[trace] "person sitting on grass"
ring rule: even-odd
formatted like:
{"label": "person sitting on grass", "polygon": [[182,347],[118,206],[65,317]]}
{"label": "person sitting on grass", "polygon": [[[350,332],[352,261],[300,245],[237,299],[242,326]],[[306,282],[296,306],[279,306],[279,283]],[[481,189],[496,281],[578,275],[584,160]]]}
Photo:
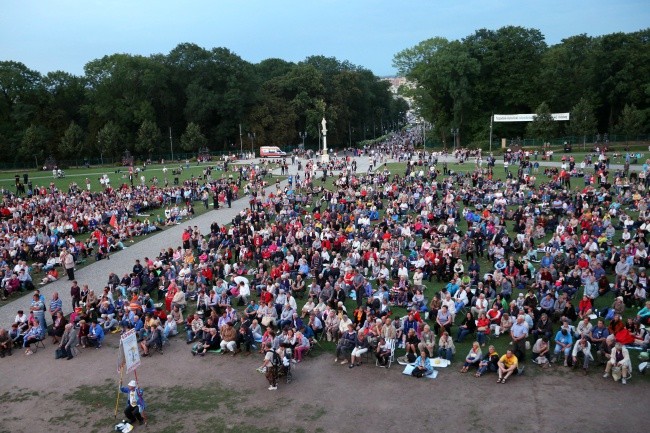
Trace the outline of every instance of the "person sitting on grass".
{"label": "person sitting on grass", "polygon": [[491,329],[494,329],[494,333],[497,338],[502,334],[509,334],[511,329],[514,322],[511,316],[507,313],[503,313],[501,317],[500,324],[498,325],[491,325]]}
{"label": "person sitting on grass", "polygon": [[405,346],[406,352],[405,356],[411,363],[417,356],[417,349],[420,341],[416,333],[414,328],[410,328],[405,338]]}
{"label": "person sitting on grass", "polygon": [[498,363],[500,358],[493,345],[489,345],[487,353],[483,355],[483,357],[479,363],[477,373],[476,371],[475,377],[480,377],[485,374],[489,372],[496,372],[499,370]]}
{"label": "person sitting on grass", "polygon": [[45,275],[41,281],[40,285],[44,285],[51,282],[58,280],[59,276],[58,270],[56,268],[52,268],[48,270],[46,275]]}
{"label": "person sitting on grass", "polygon": [[[629,372],[631,368],[631,364],[628,349],[620,343],[616,342],[611,352],[611,356],[607,362],[605,372],[603,375],[604,379],[608,377],[613,368],[620,368],[621,374],[621,382],[625,385],[629,376]],[[617,381],[616,377],[613,378]]]}
{"label": "person sitting on grass", "polygon": [[229,351],[233,354],[231,355],[234,356],[238,353],[236,350],[236,331],[231,322],[226,322],[220,329],[221,340],[220,345],[222,356]]}
{"label": "person sitting on grass", "polygon": [[498,376],[497,383],[505,384],[508,378],[517,370],[518,366],[518,361],[517,357],[513,353],[512,349],[508,348],[505,355],[500,358],[497,364],[498,368]]}
{"label": "person sitting on grass", "polygon": [[645,303],[645,307],[644,307],[637,313],[636,320],[638,322],[645,325],[650,325],[650,301],[646,301]]}
{"label": "person sitting on grass", "polygon": [[325,334],[327,341],[335,341],[338,337],[339,332],[340,320],[338,316],[334,310],[330,310],[329,313],[324,313],[324,315],[327,314],[325,321]]}
{"label": "person sitting on grass", "polygon": [[220,337],[218,333],[216,328],[209,328],[208,332],[206,332],[206,338],[204,338],[202,343],[195,344],[192,348],[192,355],[194,356],[198,354],[199,356],[203,356],[209,351],[215,351],[219,350],[220,346]]}
{"label": "person sitting on grass", "polygon": [[438,312],[436,319],[436,323],[434,325],[434,329],[436,334],[440,334],[443,330],[444,332],[449,333],[453,324],[452,320],[452,315],[449,313],[447,305],[443,305]]}
{"label": "person sitting on grass", "polygon": [[482,358],[482,352],[479,344],[476,340],[472,345],[472,346],[467,356],[466,356],[464,364],[460,371],[462,373],[466,373],[470,367],[474,366],[478,368],[480,362]]}
{"label": "person sitting on grass", "polygon": [[575,369],[578,364],[578,358],[581,357],[583,358],[583,365],[582,367],[585,375],[587,375],[590,361],[593,361],[594,359],[591,353],[591,345],[586,336],[582,336],[575,344],[572,351],[572,359],[573,363],[572,368]]}
{"label": "person sitting on grass", "polygon": [[155,347],[158,352],[162,354],[162,331],[160,327],[154,324],[150,326],[147,340],[142,340],[140,344],[143,351],[143,357],[150,356],[150,348]]}
{"label": "person sitting on grass", "polygon": [[483,348],[485,346],[486,336],[488,336],[490,332],[490,322],[485,312],[480,313],[477,321],[476,322],[476,336],[478,341]]}
{"label": "person sitting on grass", "polygon": [[469,310],[468,312],[467,310],[466,315],[458,329],[457,337],[455,341],[457,343],[462,343],[465,337],[476,332],[476,321]]}
{"label": "person sitting on grass", "polygon": [[88,340],[88,345],[96,347],[96,349],[100,349],[105,336],[103,329],[97,322],[95,319],[91,323],[87,338]]}
{"label": "person sitting on grass", "polygon": [[3,328],[0,328],[0,358],[4,358],[6,354],[10,356],[12,355],[13,341],[10,337],[9,332]]}
{"label": "person sitting on grass", "polygon": [[444,331],[439,340],[438,351],[438,356],[452,362],[452,360],[456,350],[453,340],[450,336],[448,332]]}
{"label": "person sitting on grass", "polygon": [[548,368],[550,366],[549,363],[548,355],[550,348],[548,336],[543,336],[538,338],[532,348],[532,361],[537,364],[544,368]]}
{"label": "person sitting on grass", "polygon": [[429,357],[433,356],[435,345],[435,337],[436,337],[434,333],[431,329],[429,325],[425,325],[423,330],[421,334],[420,342],[418,345],[418,351],[426,350]]}
{"label": "person sitting on grass", "polygon": [[427,356],[426,351],[421,351],[420,356],[416,358],[414,364],[414,368],[411,374],[413,377],[420,378],[432,374],[433,370],[430,360]]}
{"label": "person sitting on grass", "polygon": [[564,367],[568,366],[568,358],[571,352],[572,347],[573,343],[573,338],[567,326],[565,326],[558,331],[555,337],[555,346],[553,358],[551,362],[556,362],[559,354],[562,352],[564,355]]}

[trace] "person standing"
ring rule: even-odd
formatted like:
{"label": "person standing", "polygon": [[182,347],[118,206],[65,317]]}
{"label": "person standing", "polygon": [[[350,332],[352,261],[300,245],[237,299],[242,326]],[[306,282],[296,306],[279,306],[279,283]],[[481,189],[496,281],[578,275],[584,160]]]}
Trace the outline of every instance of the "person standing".
{"label": "person standing", "polygon": [[72,285],[70,289],[70,294],[72,301],[72,307],[73,311],[78,307],[81,301],[81,290],[76,280],[73,280]]}
{"label": "person standing", "polygon": [[46,309],[45,304],[40,298],[39,294],[35,293],[30,307],[30,311],[33,312],[34,316],[38,321],[40,325],[41,329],[42,335],[46,335],[47,329],[47,325],[45,321],[45,311]]}
{"label": "person standing", "polygon": [[257,370],[262,373],[264,373],[269,385],[268,389],[272,391],[277,389],[278,378],[281,359],[280,355],[272,348],[272,342],[268,342],[264,344],[264,351],[265,355],[263,363]]}
{"label": "person standing", "polygon": [[49,309],[50,307],[50,312],[52,319],[54,323],[57,313],[61,311],[62,313],[62,301],[59,297],[58,292],[54,292],[51,299]]}
{"label": "person standing", "polygon": [[133,423],[137,420],[141,426],[145,421],[143,416],[146,406],[143,396],[144,392],[142,388],[138,387],[135,380],[131,380],[125,388],[120,382],[120,392],[127,394],[127,404],[124,413],[130,422]]}
{"label": "person standing", "polygon": [[74,269],[75,263],[74,256],[68,251],[64,248],[61,255],[61,262],[66,270],[69,280],[72,281],[75,279],[74,274]]}
{"label": "person standing", "polygon": [[511,335],[513,346],[513,351],[517,358],[517,360],[523,362],[525,355],[526,347],[525,343],[528,336],[529,330],[523,315],[518,315],[516,322],[511,328]]}

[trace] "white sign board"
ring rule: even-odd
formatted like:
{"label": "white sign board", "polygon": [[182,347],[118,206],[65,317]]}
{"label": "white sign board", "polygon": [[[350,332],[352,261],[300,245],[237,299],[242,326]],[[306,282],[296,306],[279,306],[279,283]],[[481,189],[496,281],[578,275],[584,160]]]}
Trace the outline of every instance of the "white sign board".
{"label": "white sign board", "polygon": [[126,370],[127,373],[130,373],[139,367],[141,362],[139,352],[136,333],[134,329],[131,329],[126,332],[122,334],[120,343],[122,348],[125,362]]}
{"label": "white sign board", "polygon": [[[532,122],[536,116],[536,114],[493,114],[493,122]],[[553,120],[558,121],[570,121],[570,113],[552,113]]]}

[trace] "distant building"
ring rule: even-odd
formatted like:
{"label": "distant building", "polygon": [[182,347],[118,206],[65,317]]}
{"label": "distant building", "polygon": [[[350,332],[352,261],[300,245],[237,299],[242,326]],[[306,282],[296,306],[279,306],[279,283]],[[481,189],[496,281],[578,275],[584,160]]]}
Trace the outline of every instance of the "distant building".
{"label": "distant building", "polygon": [[381,79],[390,83],[390,91],[397,96],[400,86],[409,84],[408,80],[404,77],[387,77]]}
{"label": "distant building", "polygon": [[404,95],[399,92],[400,87],[404,86],[410,88],[414,88],[415,84],[404,77],[385,77],[380,79],[390,82],[390,87],[389,89],[394,96],[395,97],[399,96],[405,100],[408,104],[410,108],[406,115],[408,123],[415,123],[416,116],[413,110],[413,99]]}

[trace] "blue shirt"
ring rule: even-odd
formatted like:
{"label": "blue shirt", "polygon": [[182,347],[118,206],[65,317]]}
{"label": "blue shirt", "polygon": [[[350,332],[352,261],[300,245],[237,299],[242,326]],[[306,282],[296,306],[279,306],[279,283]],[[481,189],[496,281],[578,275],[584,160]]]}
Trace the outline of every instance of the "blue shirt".
{"label": "blue shirt", "polygon": [[[430,361],[431,360],[427,357],[424,361],[424,367],[428,375],[429,374],[433,371]],[[414,364],[415,367],[422,366],[422,361],[421,356],[418,356],[415,361]]]}
{"label": "blue shirt", "polygon": [[594,327],[591,334],[592,334],[592,338],[596,339],[607,338],[609,335],[608,329],[606,327],[600,328],[596,326],[597,327]]}
{"label": "blue shirt", "polygon": [[513,337],[516,338],[526,337],[528,334],[528,325],[524,323],[520,324],[519,324],[515,322],[511,328],[511,332]]}
{"label": "blue shirt", "polygon": [[100,344],[103,341],[104,337],[104,332],[102,327],[98,325],[96,325],[90,329],[90,335],[95,337]]}
{"label": "blue shirt", "polygon": [[59,297],[58,299],[50,301],[50,312],[53,313],[54,313],[61,310],[62,308],[62,301]]}
{"label": "blue shirt", "polygon": [[571,344],[573,343],[573,339],[570,331],[567,330],[567,334],[565,335],[562,334],[562,330],[561,330],[559,331],[558,331],[555,337],[556,344],[557,343],[561,343],[565,345],[567,344]]}

